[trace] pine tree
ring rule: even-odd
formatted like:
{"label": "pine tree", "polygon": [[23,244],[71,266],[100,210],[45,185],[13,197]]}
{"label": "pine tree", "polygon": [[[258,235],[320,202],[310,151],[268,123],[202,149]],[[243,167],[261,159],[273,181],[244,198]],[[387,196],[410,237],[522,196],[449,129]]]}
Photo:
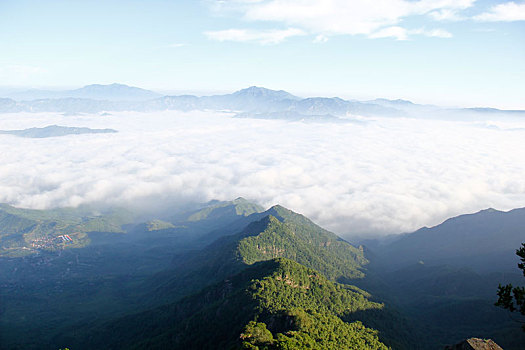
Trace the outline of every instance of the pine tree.
{"label": "pine tree", "polygon": [[[507,309],[511,312],[518,312],[525,317],[525,287],[513,287],[512,283],[503,286],[500,284],[497,291],[498,300],[494,305]],[[516,250],[516,255],[520,256],[521,263],[518,263],[518,268],[522,270],[524,277],[525,275],[525,243],[522,243],[522,247]],[[525,323],[522,327],[525,333]]]}

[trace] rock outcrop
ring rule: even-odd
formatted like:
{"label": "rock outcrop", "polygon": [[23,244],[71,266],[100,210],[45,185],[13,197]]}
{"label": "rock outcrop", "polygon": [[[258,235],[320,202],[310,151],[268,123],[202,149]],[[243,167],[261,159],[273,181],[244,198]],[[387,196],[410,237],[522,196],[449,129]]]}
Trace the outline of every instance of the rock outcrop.
{"label": "rock outcrop", "polygon": [[504,350],[493,341],[489,339],[485,340],[486,339],[475,338],[471,338],[463,341],[457,344],[450,346],[446,346],[444,350]]}

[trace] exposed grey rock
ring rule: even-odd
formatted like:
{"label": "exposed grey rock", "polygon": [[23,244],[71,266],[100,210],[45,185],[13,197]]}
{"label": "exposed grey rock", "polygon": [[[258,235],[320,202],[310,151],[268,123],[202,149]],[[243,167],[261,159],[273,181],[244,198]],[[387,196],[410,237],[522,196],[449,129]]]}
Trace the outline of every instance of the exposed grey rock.
{"label": "exposed grey rock", "polygon": [[493,341],[489,339],[471,338],[463,341],[457,344],[450,346],[446,346],[444,350],[504,350]]}

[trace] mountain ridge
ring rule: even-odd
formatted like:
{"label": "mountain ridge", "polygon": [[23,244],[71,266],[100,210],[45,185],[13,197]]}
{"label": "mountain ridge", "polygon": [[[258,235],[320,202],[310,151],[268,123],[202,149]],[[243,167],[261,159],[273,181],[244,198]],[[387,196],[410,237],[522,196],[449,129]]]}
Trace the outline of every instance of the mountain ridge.
{"label": "mountain ridge", "polygon": [[69,135],[89,134],[112,133],[117,133],[117,130],[111,129],[93,129],[85,127],[70,127],[55,125],[49,125],[44,127],[40,128],[35,127],[26,129],[16,130],[0,130],[0,134],[7,134],[27,138],[40,138],[57,137]]}
{"label": "mountain ridge", "polygon": [[151,99],[161,97],[162,95],[152,91],[140,88],[117,83],[107,84],[108,85],[98,84],[93,84],[84,86],[80,88],[69,90],[45,90],[35,89],[16,92],[4,95],[18,101],[38,100],[47,99],[80,98],[98,100],[123,101],[137,101]]}
{"label": "mountain ridge", "polygon": [[321,228],[305,217],[276,204],[265,212],[251,214],[240,222],[247,223],[239,231],[234,224],[227,225],[231,231],[217,235],[212,243],[199,250],[177,255],[174,259],[172,267],[156,276],[149,282],[156,291],[154,299],[167,301],[192,291],[188,286],[203,286],[210,281],[216,281],[238,272],[248,266],[260,261],[281,257],[288,258],[322,273],[328,278],[335,281],[346,282],[365,276],[360,268],[368,263],[364,256],[363,249],[355,247],[331,232]]}
{"label": "mountain ridge", "polygon": [[[86,341],[77,345],[101,345],[111,338],[110,348],[170,348],[179,349],[231,348],[276,349],[288,346],[320,348],[388,349],[377,337],[377,332],[364,327],[360,322],[344,322],[345,315],[359,310],[382,309],[382,305],[368,301],[364,294],[344,288],[329,281],[317,272],[289,259],[279,258],[257,263],[234,275],[178,302],[139,314],[130,315],[111,322],[93,331]],[[329,332],[331,336],[324,336],[322,332]],[[108,332],[114,336],[108,338]]]}
{"label": "mountain ridge", "polygon": [[[92,84],[78,89],[61,91],[45,91],[41,93],[29,92],[4,93],[0,101],[0,113],[33,112],[90,113],[98,113],[108,111],[129,111],[148,112],[168,110],[190,111],[195,110],[215,110],[232,111],[245,116],[255,115],[258,119],[265,118],[265,114],[269,114],[268,119],[301,119],[300,116],[316,116],[315,121],[324,121],[323,116],[331,116],[338,118],[354,115],[369,117],[379,116],[384,117],[397,117],[402,116],[447,119],[461,118],[466,120],[491,118],[495,115],[514,117],[525,116],[525,110],[503,110],[491,108],[448,108],[429,105],[421,105],[402,99],[390,100],[381,98],[367,101],[345,100],[338,97],[311,97],[303,98],[295,96],[283,90],[274,90],[253,86],[229,94],[204,96],[184,95],[163,95],[147,90],[116,83],[109,85]],[[23,100],[23,96],[32,98]],[[327,121],[334,121],[332,117]]]}
{"label": "mountain ridge", "polygon": [[514,269],[512,252],[520,245],[524,236],[523,231],[525,224],[525,208],[518,208],[507,211],[500,211],[492,208],[488,208],[471,214],[465,214],[450,218],[435,226],[422,228],[411,233],[405,234],[389,243],[377,247],[374,253],[386,262],[387,260],[390,268],[406,266],[410,264],[416,264],[420,262],[436,264],[457,263],[475,270],[486,270],[492,263],[494,271]]}

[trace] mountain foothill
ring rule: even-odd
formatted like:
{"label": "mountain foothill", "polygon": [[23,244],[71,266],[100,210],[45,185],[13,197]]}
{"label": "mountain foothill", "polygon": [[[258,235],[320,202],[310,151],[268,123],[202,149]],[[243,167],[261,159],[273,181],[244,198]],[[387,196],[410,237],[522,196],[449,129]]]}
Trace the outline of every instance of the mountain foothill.
{"label": "mountain foothill", "polygon": [[145,222],[138,222],[136,213],[120,208],[101,210],[87,206],[46,210],[31,210],[0,204],[0,298],[0,338],[5,348],[142,349],[210,349],[214,348],[273,349],[440,349],[470,337],[490,338],[506,349],[522,349],[525,337],[506,311],[494,306],[498,283],[521,283],[512,253],[524,238],[525,208],[504,212],[491,209],[450,219],[439,225],[386,239],[352,244],[301,215],[279,205],[265,209],[240,197],[232,201],[213,201],[176,211]]}

